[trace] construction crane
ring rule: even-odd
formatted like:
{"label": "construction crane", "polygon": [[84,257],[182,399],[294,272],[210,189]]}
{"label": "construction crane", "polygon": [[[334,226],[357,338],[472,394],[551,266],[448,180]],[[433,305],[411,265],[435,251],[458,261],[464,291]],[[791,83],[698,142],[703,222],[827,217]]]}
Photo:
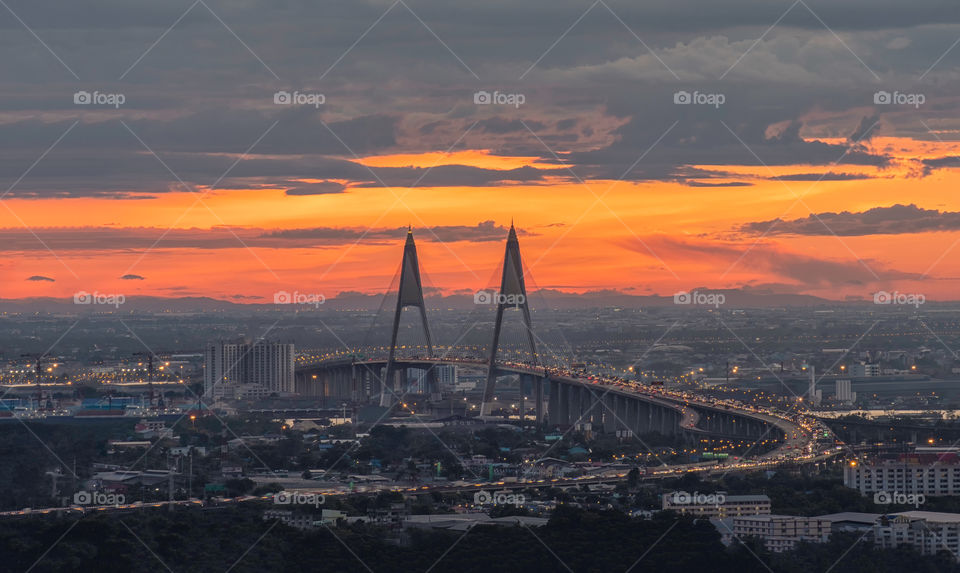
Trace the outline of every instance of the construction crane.
{"label": "construction crane", "polygon": [[[154,409],[154,390],[153,386],[154,372],[154,360],[155,358],[159,359],[158,354],[151,352],[135,352],[132,356],[146,356],[147,362],[149,397],[149,407]],[[164,408],[165,406],[162,393],[160,393],[156,408]]]}
{"label": "construction crane", "polygon": [[43,392],[41,384],[42,378],[44,371],[44,363],[54,362],[56,359],[45,354],[28,353],[26,354],[21,354],[21,357],[34,359],[35,363],[37,394],[37,408],[39,412],[45,409],[53,409],[52,401],[48,399],[46,407],[43,402]]}

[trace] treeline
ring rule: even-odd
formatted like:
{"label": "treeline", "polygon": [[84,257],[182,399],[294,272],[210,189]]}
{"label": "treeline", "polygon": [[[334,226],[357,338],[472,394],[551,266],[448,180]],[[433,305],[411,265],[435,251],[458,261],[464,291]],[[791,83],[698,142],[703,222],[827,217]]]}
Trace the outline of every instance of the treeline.
{"label": "treeline", "polygon": [[808,544],[790,553],[771,554],[752,540],[725,548],[715,528],[704,520],[696,521],[665,514],[654,520],[633,520],[618,512],[588,512],[561,507],[544,528],[477,526],[466,532],[408,530],[400,545],[387,540],[396,537],[398,530],[380,530],[361,525],[302,531],[260,519],[258,512],[247,507],[218,510],[148,511],[122,515],[98,515],[78,519],[25,519],[0,522],[0,558],[3,570],[129,572],[164,571],[210,571],[265,572],[279,571],[394,572],[427,571],[467,573],[521,571],[525,573],[567,571],[586,572],[671,570],[748,573],[755,571],[800,572],[821,571],[879,573],[909,570],[913,573],[960,571],[951,556],[924,557],[908,550],[880,551],[853,535],[838,535],[828,544]]}

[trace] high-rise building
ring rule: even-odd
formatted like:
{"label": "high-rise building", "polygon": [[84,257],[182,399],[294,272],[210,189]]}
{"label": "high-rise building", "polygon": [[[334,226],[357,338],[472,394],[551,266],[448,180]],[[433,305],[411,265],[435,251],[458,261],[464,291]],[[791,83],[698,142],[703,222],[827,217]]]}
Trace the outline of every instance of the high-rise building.
{"label": "high-rise building", "polygon": [[434,367],[435,369],[437,382],[440,388],[444,390],[452,390],[456,388],[459,380],[457,365],[439,365]]}
{"label": "high-rise building", "polygon": [[249,346],[246,370],[246,382],[264,387],[271,392],[294,392],[295,351],[293,343],[271,343],[259,341]]}
{"label": "high-rise building", "polygon": [[849,370],[852,377],[872,377],[880,375],[880,368],[879,364],[873,363],[867,363],[859,362],[861,363],[852,364]]}
{"label": "high-rise building", "polygon": [[205,350],[204,393],[209,395],[216,385],[235,384],[241,384],[244,380],[244,367],[243,363],[246,346],[243,342],[235,342],[231,343],[220,341],[220,342],[208,344]]}
{"label": "high-rise building", "polygon": [[811,366],[810,369],[810,374],[808,392],[808,396],[809,402],[815,406],[819,405],[821,401],[822,392],[816,388],[817,383],[815,367]]}
{"label": "high-rise building", "polygon": [[288,393],[294,391],[295,350],[293,343],[273,343],[260,340],[253,343],[239,341],[231,342],[220,341],[208,344],[205,351],[204,391],[206,396],[214,399],[228,397],[260,397],[274,393]]}
{"label": "high-rise building", "polygon": [[862,463],[854,461],[844,468],[844,486],[858,490],[865,495],[873,495],[879,499],[889,498],[897,494],[960,495],[960,458],[955,452],[929,453],[925,451],[919,451],[915,453],[901,454],[895,458],[874,460]]}
{"label": "high-rise building", "polygon": [[848,379],[841,379],[836,381],[835,397],[838,402],[847,403],[853,403],[856,399],[856,393],[851,391],[851,381]]}

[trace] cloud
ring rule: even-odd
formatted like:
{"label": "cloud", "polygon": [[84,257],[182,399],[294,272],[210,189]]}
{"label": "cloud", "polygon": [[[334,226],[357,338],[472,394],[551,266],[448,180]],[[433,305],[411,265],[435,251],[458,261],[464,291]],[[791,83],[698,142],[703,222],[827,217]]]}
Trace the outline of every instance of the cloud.
{"label": "cloud", "polygon": [[[502,134],[516,132],[528,132],[527,127],[532,130],[537,131],[546,128],[545,124],[535,120],[522,121],[519,119],[512,119],[512,120],[497,116],[489,119],[481,120],[477,122],[477,127],[489,133]],[[523,123],[526,123],[526,128]]]}
{"label": "cloud", "polygon": [[55,282],[55,279],[48,277],[40,275],[34,275],[29,277],[25,280],[30,281],[38,281]]}
{"label": "cloud", "polygon": [[728,182],[715,182],[691,180],[686,180],[682,183],[691,187],[716,187],[720,188],[727,187],[742,187],[751,186],[754,184],[747,182],[734,181]]}
{"label": "cloud", "polygon": [[790,174],[767,178],[771,180],[794,181],[843,181],[871,179],[873,177],[863,174],[829,172],[825,173],[804,173]]}
{"label": "cloud", "polygon": [[[772,243],[735,242],[700,240],[693,242],[665,236],[644,237],[644,241],[663,261],[684,261],[697,264],[708,262],[714,270],[742,268],[774,279],[769,282],[799,285],[807,289],[849,285],[866,285],[880,281],[905,280],[924,280],[924,276],[918,273],[911,273],[888,268],[879,261],[867,259],[837,260],[815,257],[785,250]],[[649,257],[651,251],[637,241],[622,241],[621,246]]]}
{"label": "cloud", "polygon": [[123,280],[145,280],[145,277],[135,274],[126,274],[120,277]]}
{"label": "cloud", "polygon": [[878,207],[855,213],[844,211],[839,213],[825,212],[799,219],[790,220],[776,219],[765,221],[748,223],[739,227],[739,231],[751,234],[820,236],[825,235],[854,236],[907,234],[914,233],[955,231],[960,230],[960,212],[950,212],[920,208],[914,204],[906,205],[897,204],[889,207]]}
{"label": "cloud", "polygon": [[347,188],[344,184],[334,181],[323,181],[316,183],[310,183],[298,184],[286,189],[285,193],[288,195],[302,196],[303,195],[321,195],[342,193]]}
{"label": "cloud", "polygon": [[[402,227],[392,229],[326,228],[307,228],[273,231],[263,235],[264,239],[312,240],[325,242],[334,241],[339,244],[349,244],[356,240],[383,241],[392,241],[404,236],[408,229]],[[508,232],[507,228],[489,220],[481,222],[474,226],[455,225],[451,226],[436,226],[425,230],[413,229],[417,240],[452,242],[467,241],[474,242],[505,241]],[[527,231],[520,229],[517,234],[531,234]]]}
{"label": "cloud", "polygon": [[[256,248],[301,248],[351,245],[359,241],[377,244],[386,244],[402,241],[408,231],[406,227],[385,228],[341,227],[317,227],[274,230],[248,227],[181,228],[169,229],[157,227],[61,227],[34,229],[45,238],[41,245],[30,231],[20,228],[0,228],[0,252],[26,252],[50,249],[56,252],[138,252],[154,247],[165,249],[227,249],[247,247]],[[475,225],[441,225],[423,229],[413,228],[417,241],[468,242],[504,241],[509,229],[488,219]],[[145,280],[138,275],[124,275],[125,280]],[[518,235],[533,235],[530,230],[518,229]]]}

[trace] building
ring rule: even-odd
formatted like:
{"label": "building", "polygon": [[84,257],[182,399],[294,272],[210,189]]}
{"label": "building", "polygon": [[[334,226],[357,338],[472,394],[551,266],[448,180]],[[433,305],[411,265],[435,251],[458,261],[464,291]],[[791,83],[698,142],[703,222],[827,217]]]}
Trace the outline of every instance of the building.
{"label": "building", "polygon": [[264,521],[275,519],[291,527],[304,530],[320,527],[324,525],[329,525],[336,524],[337,520],[347,518],[347,513],[338,510],[322,509],[319,514],[308,512],[300,512],[282,509],[269,509],[264,512],[263,517]]}
{"label": "building", "polygon": [[771,503],[769,497],[765,495],[727,495],[722,492],[707,494],[680,492],[675,492],[662,495],[662,509],[674,511],[683,514],[689,514],[699,517],[716,518],[723,519],[729,517],[752,515],[769,515],[771,510]]}
{"label": "building", "polygon": [[852,462],[844,468],[844,485],[865,495],[886,496],[922,494],[934,496],[939,495],[960,495],[960,460],[956,452],[934,453],[916,452],[908,454],[900,454],[896,458],[878,459],[865,463]]}
{"label": "building", "polygon": [[294,389],[295,351],[293,343],[272,343],[261,340],[253,343],[239,342],[219,342],[208,344],[205,351],[204,390],[206,395],[216,399],[230,398],[239,399],[255,399],[264,397],[274,393],[292,393]]}
{"label": "building", "polygon": [[941,551],[948,551],[956,560],[960,561],[960,514],[917,511],[909,511],[880,517],[873,530],[875,545],[884,548],[893,548],[903,545],[909,545],[925,555],[934,555]]}
{"label": "building", "polygon": [[457,365],[436,365],[434,368],[436,378],[439,388],[444,391],[451,391],[456,389],[459,381],[458,369]]}
{"label": "building", "polygon": [[733,516],[733,534],[738,538],[753,536],[761,539],[768,550],[779,552],[791,550],[797,543],[802,541],[819,543],[827,541],[831,532],[831,521],[815,517],[806,517],[768,514],[768,515]]}
{"label": "building", "polygon": [[850,366],[849,372],[852,377],[872,377],[880,375],[880,364],[859,362]]}
{"label": "building", "polygon": [[847,512],[836,513],[817,516],[819,520],[826,520],[831,522],[831,532],[842,531],[851,531],[861,533],[871,530],[881,515],[874,513]]}
{"label": "building", "polygon": [[856,393],[851,391],[851,380],[847,379],[840,379],[836,381],[835,397],[836,401],[848,404],[853,403],[856,399]]}

